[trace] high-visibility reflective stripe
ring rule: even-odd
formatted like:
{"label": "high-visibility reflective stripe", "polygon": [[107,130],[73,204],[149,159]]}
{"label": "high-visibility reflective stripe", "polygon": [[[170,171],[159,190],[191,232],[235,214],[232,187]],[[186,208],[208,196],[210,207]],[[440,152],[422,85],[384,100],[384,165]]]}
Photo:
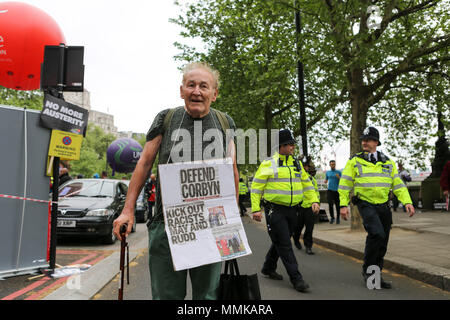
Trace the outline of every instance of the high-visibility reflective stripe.
{"label": "high-visibility reflective stripe", "polygon": [[251,181],[253,182],[265,184],[267,181],[267,180],[255,178]]}
{"label": "high-visibility reflective stripe", "polygon": [[[291,191],[289,190],[281,190],[265,189],[264,192],[266,194],[272,194],[289,195],[289,196],[291,195]],[[292,195],[299,195],[303,193],[303,190],[293,190],[292,193]]]}
{"label": "high-visibility reflective stripe", "polygon": [[292,182],[296,182],[300,183],[300,179],[298,178],[291,178],[293,179],[287,178],[270,178],[269,177],[268,182],[288,182],[288,183]]}
{"label": "high-visibility reflective stripe", "polygon": [[362,170],[362,165],[358,162],[356,162],[355,165],[355,166],[358,170],[359,174],[360,177],[363,173]]}
{"label": "high-visibility reflective stripe", "polygon": [[391,178],[391,174],[393,169],[393,166],[391,165],[383,165],[388,168],[389,172],[388,173],[384,172],[380,173],[363,173],[362,165],[358,162],[357,163],[356,161],[355,166],[358,170],[360,178],[361,177],[378,177]]}
{"label": "high-visibility reflective stripe", "polygon": [[307,179],[302,179],[301,182],[307,183],[312,181],[308,179]]}
{"label": "high-visibility reflective stripe", "polygon": [[274,158],[273,160],[272,158],[271,163],[272,161],[272,166],[273,170],[274,178],[278,178],[278,169],[277,164]]}
{"label": "high-visibility reflective stripe", "polygon": [[315,190],[315,188],[313,187],[307,187],[302,190],[304,191]]}
{"label": "high-visibility reflective stripe", "polygon": [[390,188],[391,186],[391,184],[389,183],[355,183],[355,187],[366,187],[370,188],[379,187],[385,187]]}
{"label": "high-visibility reflective stripe", "polygon": [[402,183],[403,184],[399,184],[393,187],[393,190],[395,190],[405,187],[406,189],[406,185]]}
{"label": "high-visibility reflective stripe", "polygon": [[353,181],[353,178],[349,176],[345,175],[341,175],[343,176],[341,178],[345,180],[352,181]]}
{"label": "high-visibility reflective stripe", "polygon": [[349,186],[339,185],[338,189],[345,190],[352,190],[353,187]]}
{"label": "high-visibility reflective stripe", "polygon": [[252,189],[251,192],[254,193],[259,194],[263,194],[263,190],[256,189]]}
{"label": "high-visibility reflective stripe", "polygon": [[386,173],[364,173],[359,176],[361,177],[378,177],[391,178],[390,174]]}

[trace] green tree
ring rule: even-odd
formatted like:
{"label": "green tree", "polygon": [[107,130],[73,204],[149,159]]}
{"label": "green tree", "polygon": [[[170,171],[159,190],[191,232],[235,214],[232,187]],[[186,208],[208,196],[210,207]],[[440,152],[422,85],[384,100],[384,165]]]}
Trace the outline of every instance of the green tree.
{"label": "green tree", "polygon": [[[414,159],[414,165],[419,168],[430,155],[434,144],[428,142],[436,133],[436,116],[439,110],[445,119],[450,119],[449,102],[448,70],[450,39],[450,0],[347,0],[200,0],[194,2],[185,0],[184,13],[172,21],[185,28],[181,34],[187,38],[201,38],[205,43],[205,52],[201,53],[189,46],[176,44],[183,52],[176,58],[188,61],[200,58],[210,63],[222,73],[221,97],[216,103],[238,120],[238,127],[289,127],[298,133],[296,61],[300,58],[304,65],[309,142],[313,150],[318,150],[326,142],[333,143],[350,138],[351,154],[360,150],[359,138],[366,126],[373,125],[383,129],[389,134],[386,145],[389,153],[395,153],[402,149]],[[298,57],[295,44],[294,10],[301,10],[303,30],[299,38],[300,49]],[[352,226],[361,226],[359,215],[355,215]],[[433,81],[428,82],[431,74]]]}
{"label": "green tree", "polygon": [[[221,72],[221,90],[216,106],[232,115],[240,128],[267,128],[288,126],[298,134],[297,89],[296,62],[299,57],[305,65],[306,96],[308,127],[313,148],[319,148],[325,141],[333,142],[351,137],[351,153],[357,152],[360,148],[359,137],[368,123],[384,128],[390,133],[394,130],[402,132],[407,136],[414,136],[421,118],[433,118],[440,107],[434,103],[430,108],[429,94],[425,95],[423,85],[430,72],[442,74],[441,87],[447,88],[442,92],[434,91],[448,105],[448,67],[450,42],[448,0],[417,0],[409,1],[395,0],[375,1],[376,10],[369,10],[372,2],[365,0],[336,1],[332,0],[200,0],[196,1],[176,1],[184,12],[172,21],[183,28],[181,35],[187,38],[201,38],[205,44],[205,50],[182,44],[176,43],[181,52],[176,58],[183,61],[204,60],[210,63]],[[301,10],[303,30],[300,36],[300,58],[296,53],[294,18],[294,9]],[[395,143],[388,145],[402,147],[418,157],[419,162],[429,156],[411,145],[403,138],[394,136]],[[436,122],[426,121],[423,131],[423,142],[428,139]],[[391,121],[405,115],[416,120],[405,126],[402,121]],[[422,144],[420,149],[430,151],[430,145]],[[379,27],[371,22],[373,17],[378,17]],[[450,114],[445,110],[444,118]]]}
{"label": "green tree", "polygon": [[18,107],[25,107],[29,109],[41,110],[43,105],[43,94],[40,90],[27,91],[23,91],[10,89],[0,86],[0,104]]}
{"label": "green tree", "polygon": [[[219,96],[213,107],[228,113],[235,120],[237,128],[248,129],[276,129],[282,127],[298,128],[298,121],[290,121],[298,115],[296,104],[295,82],[296,76],[295,53],[291,48],[295,45],[295,38],[291,28],[293,15],[279,15],[276,9],[279,5],[266,1],[238,1],[224,0],[222,1],[204,1],[186,2],[185,13],[172,21],[185,29],[181,34],[188,38],[201,38],[205,43],[208,50],[204,53],[198,53],[195,48],[179,43],[175,45],[182,51],[176,58],[182,61],[202,60],[209,63],[221,73]],[[256,171],[255,165],[240,165],[240,172],[249,173]],[[266,141],[270,144],[270,133]]]}

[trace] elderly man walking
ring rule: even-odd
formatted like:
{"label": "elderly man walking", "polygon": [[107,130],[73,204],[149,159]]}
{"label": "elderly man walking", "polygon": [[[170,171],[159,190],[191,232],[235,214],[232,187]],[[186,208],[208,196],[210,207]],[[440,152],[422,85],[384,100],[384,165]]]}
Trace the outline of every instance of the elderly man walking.
{"label": "elderly man walking", "polygon": [[265,202],[264,210],[269,234],[272,244],[266,256],[261,272],[265,276],[275,280],[282,280],[282,276],[276,272],[278,258],[280,258],[286,269],[294,289],[301,292],[306,291],[309,287],[299,270],[297,261],[291,243],[291,238],[297,225],[297,216],[298,204],[305,199],[312,204],[312,211],[319,212],[319,201],[309,178],[301,163],[293,157],[295,146],[295,141],[290,130],[280,130],[279,135],[279,150],[269,159],[262,162],[256,173],[251,185],[251,201],[253,217],[256,221],[261,221],[262,215],[260,205],[262,196]]}
{"label": "elderly man walking", "polygon": [[[169,163],[199,160],[205,160],[203,152],[212,143],[201,137],[194,137],[200,126],[202,135],[208,129],[220,130],[225,138],[227,129],[235,129],[235,123],[229,116],[210,107],[217,97],[219,84],[218,73],[205,63],[190,63],[184,70],[182,82],[180,89],[180,95],[184,102],[183,107],[161,111],[156,117],[147,134],[147,142],[131,179],[125,205],[121,215],[114,222],[114,233],[120,240],[119,227],[124,224],[128,225],[127,235],[131,232],[134,219],[134,208],[137,197],[147,178],[157,154],[159,155],[159,163]],[[188,271],[191,279],[193,300],[208,300],[217,299],[217,294],[221,269],[221,263],[216,263],[180,271],[174,271],[168,240],[165,230],[164,223],[160,183],[158,174],[156,185],[156,198],[153,219],[148,227],[149,241],[149,266],[153,299],[184,299],[186,294],[186,281]],[[191,140],[189,154],[183,154],[180,158],[180,148],[177,148],[178,136],[182,129],[184,133],[181,143],[188,136]],[[214,142],[221,146],[214,150],[234,150],[234,139],[224,140]],[[236,199],[238,199],[238,190],[239,176],[234,155],[233,162]],[[206,156],[224,156],[210,153]],[[201,147],[197,147],[199,140]]]}

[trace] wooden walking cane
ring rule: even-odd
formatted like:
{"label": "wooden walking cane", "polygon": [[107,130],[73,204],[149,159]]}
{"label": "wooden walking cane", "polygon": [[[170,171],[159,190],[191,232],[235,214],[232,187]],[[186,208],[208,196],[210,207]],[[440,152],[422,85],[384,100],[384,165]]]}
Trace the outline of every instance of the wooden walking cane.
{"label": "wooden walking cane", "polygon": [[123,300],[124,275],[125,249],[127,253],[127,284],[129,284],[129,247],[127,242],[126,241],[126,236],[127,224],[125,224],[121,226],[120,231],[121,239],[120,264],[121,279],[120,279],[119,283],[118,300]]}

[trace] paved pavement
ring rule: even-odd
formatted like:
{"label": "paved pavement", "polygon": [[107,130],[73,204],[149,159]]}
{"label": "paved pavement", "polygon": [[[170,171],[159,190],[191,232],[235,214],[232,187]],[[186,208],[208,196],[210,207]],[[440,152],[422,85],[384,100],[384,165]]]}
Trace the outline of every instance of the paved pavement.
{"label": "paved pavement", "polygon": [[[443,290],[450,291],[450,212],[432,211],[418,212],[411,218],[401,210],[393,213],[393,219],[394,223],[391,232],[388,250],[385,260],[386,269],[432,285]],[[48,294],[41,292],[32,298],[50,300],[85,300],[94,298],[106,285],[116,278],[118,271],[119,252],[118,248],[98,258],[90,269],[80,275],[78,280],[80,289],[76,289],[61,285],[59,288]],[[363,255],[366,234],[364,230],[358,231],[350,231],[350,222],[341,220],[341,224],[337,225],[324,222],[315,225],[314,234],[314,243],[333,250],[360,259]],[[147,236],[135,240],[130,249],[130,260],[133,268],[133,260],[143,256],[147,247]],[[144,224],[139,224],[138,228],[146,228]],[[327,209],[327,205],[322,204],[323,209]],[[264,228],[264,223],[259,225]]]}
{"label": "paved pavement", "polygon": [[[413,218],[399,209],[393,213],[393,224],[390,236],[387,253],[385,259],[385,268],[429,284],[450,292],[450,212],[434,211],[417,211]],[[315,225],[314,234],[313,233],[315,243],[362,260],[364,250],[366,234],[365,230],[357,231],[350,230],[350,222],[341,220],[341,224],[337,225],[324,222]],[[323,209],[329,206],[321,204]]]}

